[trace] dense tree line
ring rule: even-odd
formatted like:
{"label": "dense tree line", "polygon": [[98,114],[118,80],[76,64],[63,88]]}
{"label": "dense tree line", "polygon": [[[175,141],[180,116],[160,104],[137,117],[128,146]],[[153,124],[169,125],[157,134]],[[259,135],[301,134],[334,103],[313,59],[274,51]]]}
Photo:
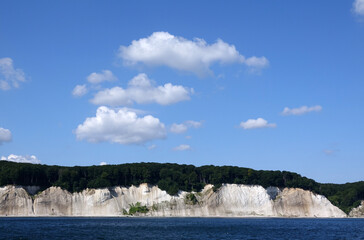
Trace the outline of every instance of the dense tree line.
{"label": "dense tree line", "polygon": [[73,167],[51,166],[36,164],[17,163],[4,161],[0,161],[0,186],[11,184],[24,186],[31,185],[39,186],[43,189],[53,186],[58,186],[71,192],[78,192],[88,188],[102,188],[114,186],[125,186],[138,185],[142,183],[148,183],[159,186],[162,190],[166,190],[169,194],[174,195],[180,190],[187,191],[199,191],[207,184],[213,184],[217,190],[223,183],[231,183],[253,185],[260,185],[264,187],[275,186],[280,188],[289,187],[295,187],[300,188],[324,195],[335,205],[339,207],[347,213],[351,208],[359,205],[361,199],[364,199],[364,182],[360,182],[343,184],[321,184],[295,173],[284,171],[259,171],[247,168],[228,166],[215,166],[211,165],[198,167],[191,165],[184,165],[165,163],[139,163],[115,165],[95,166],[82,167],[78,166]]}

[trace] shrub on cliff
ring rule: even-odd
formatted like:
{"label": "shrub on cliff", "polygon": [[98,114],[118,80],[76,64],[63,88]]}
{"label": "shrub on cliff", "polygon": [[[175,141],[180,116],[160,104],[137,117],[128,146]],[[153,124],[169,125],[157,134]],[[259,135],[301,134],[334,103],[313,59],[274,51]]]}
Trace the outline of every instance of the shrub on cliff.
{"label": "shrub on cliff", "polygon": [[185,204],[194,205],[198,203],[198,199],[196,197],[194,193],[188,193],[187,195],[186,193],[185,200]]}
{"label": "shrub on cliff", "polygon": [[[128,215],[134,215],[139,213],[143,213],[144,214],[148,212],[149,210],[146,206],[142,206],[140,202],[135,203],[137,204],[131,204],[129,205],[130,209],[129,210]],[[124,213],[125,215],[125,212]]]}

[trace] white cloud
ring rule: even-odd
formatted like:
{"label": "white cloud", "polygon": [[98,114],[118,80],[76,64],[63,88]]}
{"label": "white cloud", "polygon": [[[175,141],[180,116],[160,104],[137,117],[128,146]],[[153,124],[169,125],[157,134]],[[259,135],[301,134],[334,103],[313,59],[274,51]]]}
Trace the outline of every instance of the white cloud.
{"label": "white cloud", "polygon": [[177,134],[186,132],[188,129],[189,128],[200,128],[202,126],[202,122],[192,121],[193,120],[188,120],[183,123],[179,124],[173,123],[170,128],[170,131]]}
{"label": "white cloud", "polygon": [[246,129],[264,128],[275,128],[276,126],[276,124],[274,123],[268,123],[268,121],[262,118],[258,118],[256,119],[249,119],[245,122],[241,122],[240,125],[241,128]]}
{"label": "white cloud", "polygon": [[131,45],[127,46],[120,46],[118,56],[123,59],[125,64],[130,65],[134,65],[141,63],[151,66],[165,66],[182,71],[191,72],[201,76],[211,73],[210,66],[214,63],[244,63],[250,67],[261,68],[268,65],[268,60],[264,57],[260,58],[254,57],[247,59],[237,51],[234,45],[230,45],[219,39],[214,44],[208,44],[202,39],[196,38],[192,41],[184,38],[172,35],[167,32],[155,32],[147,38],[132,41]]}
{"label": "white cloud", "polygon": [[282,115],[302,115],[311,112],[318,112],[322,111],[322,107],[319,105],[315,105],[317,106],[307,107],[309,106],[304,106],[297,108],[293,108],[291,109],[287,107],[285,107],[282,113]]}
{"label": "white cloud", "polygon": [[154,144],[152,145],[151,145],[147,147],[149,149],[147,150],[152,150],[156,148],[158,146]]}
{"label": "white cloud", "polygon": [[202,126],[202,122],[200,121],[201,122],[189,120],[184,123],[189,127],[198,128],[200,128]]}
{"label": "white cloud", "polygon": [[148,141],[156,139],[162,139],[166,137],[166,132],[164,124],[159,121],[159,119],[149,115],[142,117],[138,117],[136,113],[124,108],[116,110],[103,106],[102,106],[97,109],[96,116],[88,118],[83,122],[85,123],[79,125],[75,131],[77,139],[84,140],[95,143],[102,142],[108,142],[124,144],[141,144]]}
{"label": "white cloud", "polygon": [[74,96],[79,97],[85,95],[87,92],[88,91],[86,86],[85,84],[83,85],[75,85],[77,86],[73,89],[72,94]]}
{"label": "white cloud", "polygon": [[254,56],[245,60],[245,64],[250,67],[250,71],[253,73],[260,73],[261,69],[265,68],[266,67],[269,65],[269,62],[267,58],[263,57],[258,57]]}
{"label": "white cloud", "polygon": [[170,82],[162,86],[153,86],[153,82],[149,79],[147,75],[142,73],[132,79],[128,84],[128,88],[124,89],[120,87],[115,87],[110,89],[106,89],[98,92],[91,101],[93,103],[97,105],[123,106],[132,104],[135,102],[139,104],[153,103],[157,103],[163,105],[168,105],[176,103],[181,101],[185,101],[190,99],[190,95],[193,93],[193,89],[188,88],[178,85],[172,85]]}
{"label": "white cloud", "polygon": [[28,155],[24,156],[12,154],[11,153],[8,157],[2,156],[1,159],[2,160],[16,162],[21,163],[25,163],[40,164],[41,162],[37,157],[33,155],[29,156]]}
{"label": "white cloud", "polygon": [[174,133],[183,133],[187,131],[188,127],[184,124],[179,124],[173,123],[170,128],[170,131]]}
{"label": "white cloud", "polygon": [[0,127],[0,145],[5,142],[10,142],[12,139],[12,134],[10,130],[6,129]]}
{"label": "white cloud", "polygon": [[245,60],[245,64],[250,67],[259,68],[263,68],[270,64],[269,63],[268,59],[264,57],[258,57],[255,56],[251,57]]}
{"label": "white cloud", "polygon": [[102,163],[101,161],[99,165],[102,166],[108,165],[108,163],[103,161]]}
{"label": "white cloud", "polygon": [[174,151],[182,151],[191,150],[191,149],[190,145],[184,144],[182,144],[178,146],[173,148]]}
{"label": "white cloud", "polygon": [[361,15],[363,15],[364,17],[364,0],[355,0],[353,3],[353,10],[356,14]]}
{"label": "white cloud", "polygon": [[25,82],[26,78],[24,72],[20,69],[14,69],[13,62],[14,61],[10,58],[0,58],[0,90],[8,90],[12,88],[18,88],[20,83],[21,82]]}
{"label": "white cloud", "polygon": [[113,81],[117,80],[117,77],[113,75],[113,73],[109,70],[104,70],[100,73],[95,73],[97,72],[92,73],[87,77],[87,81],[93,84],[97,84],[106,81]]}

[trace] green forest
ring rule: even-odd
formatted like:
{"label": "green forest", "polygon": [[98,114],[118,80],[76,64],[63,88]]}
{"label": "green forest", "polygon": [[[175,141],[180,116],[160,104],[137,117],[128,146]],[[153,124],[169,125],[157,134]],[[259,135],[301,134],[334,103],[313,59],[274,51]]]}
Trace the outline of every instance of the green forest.
{"label": "green forest", "polygon": [[323,184],[302,176],[296,173],[285,171],[271,171],[255,170],[248,168],[229,166],[217,166],[209,165],[197,167],[192,165],[185,165],[166,163],[136,163],[115,165],[95,166],[80,166],[68,167],[0,161],[0,186],[10,185],[40,186],[42,191],[51,186],[58,186],[71,192],[78,192],[88,188],[103,188],[115,186],[125,186],[138,185],[142,183],[147,183],[155,185],[173,195],[177,194],[178,190],[189,191],[199,191],[207,184],[213,184],[215,192],[223,183],[230,183],[252,185],[260,185],[264,187],[274,186],[280,188],[289,187],[300,188],[324,195],[335,205],[347,213],[354,207],[358,206],[364,198],[364,181],[342,184]]}

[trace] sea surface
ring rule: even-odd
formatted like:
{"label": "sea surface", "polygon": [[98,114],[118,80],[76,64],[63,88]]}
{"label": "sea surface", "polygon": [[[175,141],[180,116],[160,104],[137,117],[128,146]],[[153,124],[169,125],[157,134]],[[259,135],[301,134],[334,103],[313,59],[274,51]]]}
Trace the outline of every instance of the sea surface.
{"label": "sea surface", "polygon": [[296,219],[274,218],[93,218],[60,218],[56,217],[42,218],[5,218],[0,218],[0,239],[45,239],[49,240],[64,239],[75,239],[79,240],[88,239],[197,239],[201,240],[206,239],[349,239],[364,239],[364,219]]}

